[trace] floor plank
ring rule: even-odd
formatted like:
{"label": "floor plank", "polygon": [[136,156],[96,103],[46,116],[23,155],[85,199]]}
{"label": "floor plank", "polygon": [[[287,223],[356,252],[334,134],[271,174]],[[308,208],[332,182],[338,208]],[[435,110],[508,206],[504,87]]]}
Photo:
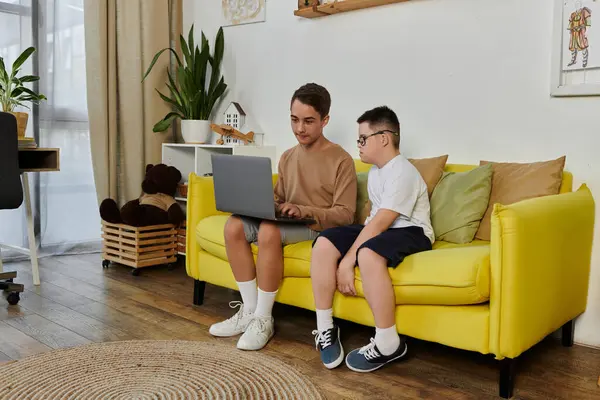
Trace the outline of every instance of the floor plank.
{"label": "floor plank", "polygon": [[[9,307],[8,303],[2,294],[0,292],[0,321],[8,320],[8,319],[12,318],[21,317],[32,313],[19,305]],[[20,296],[22,299],[22,294]]]}
{"label": "floor plank", "polygon": [[26,292],[19,304],[29,310],[39,315],[56,324],[68,329],[73,332],[93,342],[99,342],[136,339],[133,335],[116,328],[107,325],[95,319],[73,310],[67,307],[40,296],[32,292]]}
{"label": "floor plank", "polygon": [[91,341],[65,328],[46,319],[39,315],[29,315],[23,317],[15,318],[4,321],[4,323],[14,328],[48,346],[54,349],[78,346],[90,343]]}
{"label": "floor plank", "polygon": [[0,352],[4,353],[6,356],[12,359],[19,359],[36,354],[51,350],[51,348],[30,336],[7,324],[6,321],[0,321]]}
{"label": "floor plank", "polygon": [[[5,271],[18,270],[18,279],[26,288],[19,306],[9,306],[0,298],[0,363],[56,348],[90,342],[135,339],[155,339],[214,340],[234,346],[238,338],[215,339],[208,334],[208,326],[233,314],[227,303],[240,297],[236,291],[207,285],[204,304],[200,308],[192,305],[193,282],[180,264],[173,272],[161,267],[144,268],[138,277],[131,276],[130,268],[116,265],[102,270],[100,254],[44,258],[40,260],[41,286],[33,286],[29,262],[5,264]],[[498,365],[492,357],[450,348],[409,338],[410,357],[404,362],[391,365],[372,374],[357,374],[343,367],[330,371],[322,367],[311,333],[315,324],[314,312],[277,304],[273,311],[276,322],[276,335],[262,352],[285,362],[312,379],[329,399],[497,399]],[[600,351],[579,346],[564,349],[556,339],[548,338],[520,357],[514,398],[523,399],[600,399],[600,389],[597,383],[600,370]],[[338,321],[343,335],[344,346],[347,351],[366,344],[373,334],[372,329],[345,321]]]}

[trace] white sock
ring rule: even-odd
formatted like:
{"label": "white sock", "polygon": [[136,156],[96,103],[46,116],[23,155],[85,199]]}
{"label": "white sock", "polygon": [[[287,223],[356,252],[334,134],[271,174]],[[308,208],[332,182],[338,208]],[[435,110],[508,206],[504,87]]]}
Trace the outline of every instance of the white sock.
{"label": "white sock", "polygon": [[257,306],[257,299],[258,293],[257,289],[256,278],[251,281],[241,282],[237,282],[241,295],[244,306],[244,313],[253,313]]}
{"label": "white sock", "polygon": [[334,328],[333,321],[333,313],[332,308],[326,310],[322,310],[316,309],[317,323],[317,328],[319,332],[322,332]]}
{"label": "white sock", "polygon": [[258,297],[256,309],[254,315],[257,317],[272,317],[272,310],[275,300],[276,295],[278,291],[272,292],[266,292],[258,288]]}
{"label": "white sock", "polygon": [[380,329],[382,328],[376,328],[375,343],[381,354],[386,356],[392,354],[399,348],[400,344],[400,338],[396,330],[396,326],[395,325],[388,328]]}

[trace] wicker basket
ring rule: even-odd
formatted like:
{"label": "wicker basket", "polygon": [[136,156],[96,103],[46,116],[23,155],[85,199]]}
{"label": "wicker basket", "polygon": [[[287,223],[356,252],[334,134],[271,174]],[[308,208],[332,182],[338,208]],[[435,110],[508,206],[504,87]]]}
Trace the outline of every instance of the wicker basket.
{"label": "wicker basket", "polygon": [[157,265],[173,263],[177,261],[177,228],[172,224],[137,227],[121,224],[113,224],[103,221],[102,226],[103,250],[103,266],[108,267],[110,261],[135,268],[132,273],[137,274],[137,269]]}
{"label": "wicker basket", "polygon": [[188,186],[187,184],[178,184],[178,190],[181,197],[187,198]]}

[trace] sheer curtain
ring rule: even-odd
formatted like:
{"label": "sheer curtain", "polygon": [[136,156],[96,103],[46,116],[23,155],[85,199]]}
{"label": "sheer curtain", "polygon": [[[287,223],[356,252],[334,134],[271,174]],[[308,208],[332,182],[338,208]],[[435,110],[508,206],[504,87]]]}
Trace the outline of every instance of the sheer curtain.
{"label": "sheer curtain", "polygon": [[[22,50],[31,44],[37,48],[36,57],[28,62],[27,68],[40,76],[38,90],[49,98],[31,111],[27,135],[36,137],[39,146],[60,148],[60,172],[32,174],[30,181],[37,235],[41,255],[96,251],[100,249],[100,223],[91,162],[86,93],[84,21],[83,12],[83,0],[0,0],[0,55],[4,57],[6,66],[10,65]],[[27,247],[25,215],[22,209],[11,211],[0,211],[0,242]]]}

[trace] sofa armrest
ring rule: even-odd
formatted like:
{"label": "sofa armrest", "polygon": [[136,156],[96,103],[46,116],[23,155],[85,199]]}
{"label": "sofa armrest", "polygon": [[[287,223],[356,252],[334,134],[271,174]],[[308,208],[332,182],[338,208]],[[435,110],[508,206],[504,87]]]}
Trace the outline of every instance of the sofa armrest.
{"label": "sofa armrest", "polygon": [[215,215],[226,215],[226,213],[217,211],[214,196],[214,183],[212,177],[202,177],[198,176],[194,173],[190,173],[188,180],[188,193],[186,210],[186,268],[187,274],[195,279],[199,278],[198,271],[199,266],[198,259],[198,253],[200,249],[196,237],[196,227],[200,221],[204,218]]}
{"label": "sofa armrest", "polygon": [[491,250],[490,335],[490,350],[498,359],[516,357],[570,320],[582,313],[586,308],[595,212],[594,200],[588,186],[582,185],[576,192],[536,198],[506,206],[495,204],[492,216]]}

